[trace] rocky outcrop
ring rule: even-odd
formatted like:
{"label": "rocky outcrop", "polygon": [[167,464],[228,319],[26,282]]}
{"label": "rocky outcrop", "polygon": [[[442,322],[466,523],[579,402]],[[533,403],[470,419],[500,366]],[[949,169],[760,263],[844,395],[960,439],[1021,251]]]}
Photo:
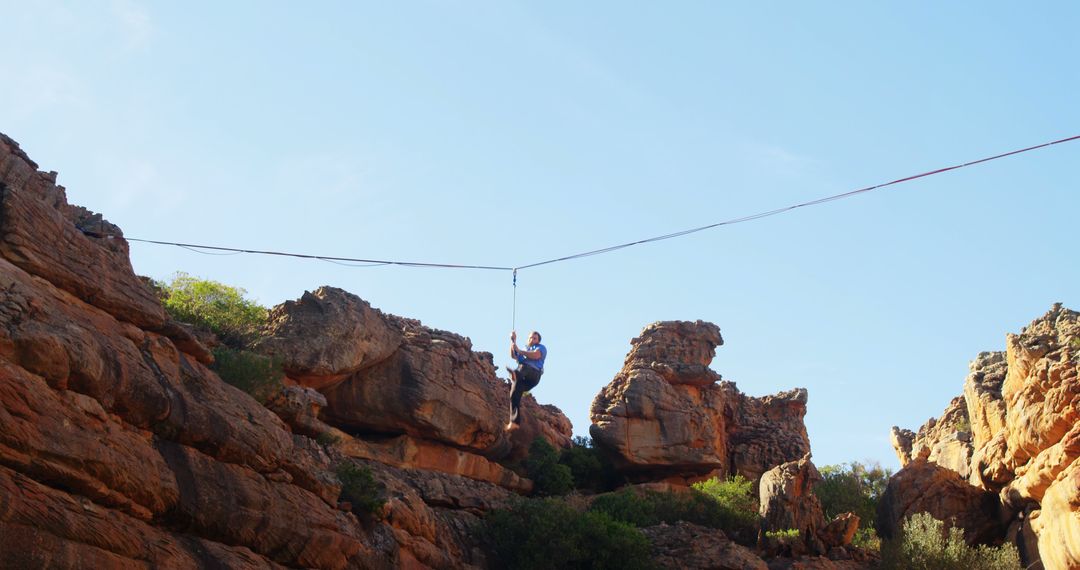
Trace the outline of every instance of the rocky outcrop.
{"label": "rocky outcrop", "polygon": [[[520,491],[531,486],[503,469],[491,467],[494,460],[522,459],[535,437],[543,437],[560,449],[570,446],[573,426],[556,406],[541,406],[531,397],[524,398],[522,428],[509,433],[503,430],[508,418],[509,386],[496,376],[491,353],[473,351],[469,338],[423,326],[419,321],[382,313],[355,295],[336,288],[323,287],[272,309],[266,339],[259,341],[257,350],[282,357],[290,383],[319,391],[326,400],[314,418],[357,437],[380,440],[376,443],[357,442],[353,447],[357,457],[382,458],[394,464],[441,470],[488,481]],[[297,429],[320,429],[307,412],[299,415],[283,410],[282,406],[298,407],[297,398],[270,403],[282,416],[311,424]]]}
{"label": "rocky outcrop", "polygon": [[734,383],[721,381],[720,376],[709,368],[717,346],[723,343],[718,326],[703,322],[668,321],[651,324],[633,341],[622,370],[596,397],[592,403],[590,432],[596,444],[611,452],[618,468],[632,478],[646,480],[676,476],[699,477],[712,473],[733,474],[738,473],[755,480],[774,465],[803,457],[809,450],[809,442],[803,420],[806,410],[807,391],[800,389],[762,398],[748,397],[738,391]]}
{"label": "rocky outcrop", "polygon": [[0,255],[28,274],[38,276],[119,320],[147,329],[157,329],[165,324],[165,314],[155,295],[132,272],[128,254],[128,245],[119,228],[86,209],[68,204],[64,188],[56,184],[56,172],[39,172],[35,163],[6,135],[0,134],[0,229]]}
{"label": "rocky outcrop", "polygon": [[[1080,330],[1080,314],[1057,305],[1022,331],[1006,337],[1006,351],[980,353],[974,362],[964,385],[964,396],[955,400],[940,419],[932,420],[922,427],[906,449],[902,430],[894,427],[894,442],[902,462],[916,463],[918,457],[956,473],[980,491],[999,497],[1003,516],[1024,557],[1025,564],[1037,563],[1040,555],[1047,567],[1071,567],[1080,564],[1080,525],[1077,480],[1080,475]],[[921,481],[905,467],[896,477],[903,476],[906,485],[925,490],[927,502],[946,502],[945,493],[951,493],[954,485],[935,487],[931,481]],[[914,471],[933,478],[945,477],[922,465]],[[1033,552],[1028,537],[1037,535],[1038,553]],[[946,517],[950,511],[944,507],[936,512]],[[917,491],[902,490],[897,491],[910,496]]]}
{"label": "rocky outcrop", "polygon": [[915,433],[895,427],[892,429],[891,438],[902,467],[920,456],[926,456],[930,461],[956,471],[964,478],[969,476],[972,451],[972,437],[967,405],[964,396],[953,399],[939,418],[932,418]]}

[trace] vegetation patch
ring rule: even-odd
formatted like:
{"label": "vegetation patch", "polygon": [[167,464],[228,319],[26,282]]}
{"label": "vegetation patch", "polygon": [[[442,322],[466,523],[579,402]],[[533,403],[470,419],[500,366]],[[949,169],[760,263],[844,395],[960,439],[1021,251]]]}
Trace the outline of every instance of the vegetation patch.
{"label": "vegetation patch", "polygon": [[999,547],[981,545],[973,547],[965,543],[961,529],[953,527],[946,529],[945,524],[926,513],[918,513],[906,520],[898,537],[883,543],[881,569],[888,570],[1016,570],[1021,569],[1018,551],[1012,544],[1005,544]]}
{"label": "vegetation patch", "polygon": [[378,517],[385,503],[384,489],[375,479],[370,469],[356,464],[350,461],[343,461],[335,467],[335,472],[342,485],[339,501],[348,501],[356,515]]}
{"label": "vegetation patch", "polygon": [[582,569],[620,569],[635,570],[652,568],[649,542],[641,532],[625,522],[618,522],[605,513],[592,511],[579,512],[559,498],[519,500],[509,509],[492,511],[485,519],[482,534],[492,555],[493,567],[527,570]]}
{"label": "vegetation patch", "polygon": [[559,452],[546,440],[542,438],[536,438],[530,446],[528,458],[523,462],[527,477],[534,482],[534,494],[538,496],[551,496],[564,495],[572,490],[574,486],[574,480],[569,467],[559,463]]}
{"label": "vegetation patch", "polygon": [[220,346],[213,350],[215,360],[211,368],[226,382],[246,392],[263,404],[282,389],[284,375],[280,360],[276,357],[264,356],[253,352]]}
{"label": "vegetation patch", "polygon": [[574,437],[570,448],[563,450],[559,458],[559,463],[568,467],[573,478],[574,488],[597,493],[612,490],[618,485],[619,479],[611,459],[601,450],[594,446],[592,440],[586,437]]}
{"label": "vegetation patch", "polygon": [[170,316],[177,321],[188,323],[216,334],[223,343],[233,348],[245,348],[253,341],[259,330],[267,321],[268,313],[266,308],[245,298],[246,290],[210,280],[201,279],[179,271],[167,282],[154,284],[163,299],[163,305]]}
{"label": "vegetation patch", "polygon": [[755,541],[760,519],[751,494],[752,484],[744,478],[738,477],[724,481],[712,480],[697,485],[688,492],[662,492],[625,489],[596,497],[591,506],[592,511],[606,513],[614,519],[640,527],[648,527],[663,523],[671,524],[681,520],[707,527],[721,529],[741,544],[752,545]]}
{"label": "vegetation patch", "polygon": [[878,502],[883,494],[892,472],[876,463],[851,462],[843,464],[825,466],[819,469],[823,479],[812,490],[821,503],[826,519],[831,520],[842,513],[854,512],[860,518],[860,527],[853,539],[853,544],[859,548],[878,550],[881,544],[874,527]]}

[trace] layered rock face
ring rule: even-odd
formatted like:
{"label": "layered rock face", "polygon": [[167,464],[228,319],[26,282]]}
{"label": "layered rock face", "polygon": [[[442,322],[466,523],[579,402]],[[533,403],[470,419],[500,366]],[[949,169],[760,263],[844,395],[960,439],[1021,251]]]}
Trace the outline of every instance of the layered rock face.
{"label": "layered rock face", "polygon": [[722,381],[719,375],[709,368],[717,346],[723,343],[718,326],[704,322],[666,321],[649,325],[633,340],[622,370],[595,398],[592,404],[590,433],[597,444],[611,452],[619,469],[633,479],[645,480],[669,477],[698,478],[711,474],[741,474],[754,481],[773,466],[803,457],[811,449],[804,424],[807,396],[804,388],[761,398],[748,397],[738,391],[734,383]]}
{"label": "layered rock face", "polygon": [[[1047,568],[1068,568],[1080,566],[1080,356],[1080,315],[1057,305],[1018,334],[1007,335],[1005,352],[981,353],[971,366],[971,372],[964,383],[964,396],[955,400],[940,419],[933,419],[921,428],[917,435],[894,428],[894,445],[903,464],[917,464],[916,472],[930,473],[925,463],[947,468],[979,493],[990,493],[1001,506],[1003,518],[1010,523],[1007,534],[1018,543],[1027,564],[1036,562],[1040,555]],[[903,471],[896,475],[908,481],[901,486],[925,488],[928,502],[956,485],[933,485]],[[1038,552],[1034,551],[1026,537],[1037,536]],[[913,494],[910,490],[897,489],[899,494]],[[944,477],[936,472],[926,477]]]}
{"label": "layered rock face", "polygon": [[[207,367],[213,357],[186,326],[168,320],[155,294],[132,272],[121,231],[101,217],[69,204],[53,173],[42,173],[10,138],[0,138],[0,568],[318,568],[481,567],[487,564],[471,533],[479,515],[528,490],[531,484],[487,458],[512,453],[520,443],[500,435],[496,420],[466,421],[463,414],[500,416],[492,406],[508,399],[485,355],[472,353],[467,340],[378,313],[357,298],[337,293],[337,303],[323,304],[323,326],[308,322],[309,344],[287,352],[288,371],[299,381],[270,402],[273,412],[222,380]],[[385,511],[373,522],[364,522],[338,504],[342,486],[334,472],[343,461],[366,465],[385,489]],[[571,427],[560,411],[530,402],[535,433],[568,440]],[[329,391],[355,381],[358,374],[394,392],[359,391],[363,401],[342,403],[298,384],[307,384]],[[340,426],[399,438],[362,441],[325,423],[323,416],[342,418]],[[372,371],[390,363],[405,377],[434,386],[412,384]],[[378,423],[346,415],[349,408],[388,415]],[[373,400],[389,396],[418,405],[417,413]],[[313,437],[336,433],[341,449],[316,444]]]}

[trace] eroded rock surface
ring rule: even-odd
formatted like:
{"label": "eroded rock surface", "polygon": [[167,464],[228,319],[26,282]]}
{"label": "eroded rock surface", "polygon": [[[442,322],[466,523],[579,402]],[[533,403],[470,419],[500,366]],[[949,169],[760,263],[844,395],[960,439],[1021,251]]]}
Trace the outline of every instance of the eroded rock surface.
{"label": "eroded rock surface", "polygon": [[803,388],[763,398],[748,397],[738,391],[734,383],[721,381],[720,375],[708,368],[717,346],[723,343],[718,326],[704,322],[666,321],[649,325],[633,340],[622,370],[596,397],[592,404],[590,433],[597,444],[613,452],[619,469],[632,477],[645,480],[676,476],[701,476],[708,473],[741,474],[755,480],[772,466],[802,457],[810,450],[804,423],[807,395]]}

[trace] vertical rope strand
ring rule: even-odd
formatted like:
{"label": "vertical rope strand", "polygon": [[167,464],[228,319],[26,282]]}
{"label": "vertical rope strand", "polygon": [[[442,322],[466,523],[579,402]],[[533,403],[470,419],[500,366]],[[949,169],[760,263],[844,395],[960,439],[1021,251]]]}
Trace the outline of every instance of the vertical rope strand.
{"label": "vertical rope strand", "polygon": [[513,308],[512,327],[511,331],[516,331],[516,300],[517,278],[517,269],[513,269]]}

